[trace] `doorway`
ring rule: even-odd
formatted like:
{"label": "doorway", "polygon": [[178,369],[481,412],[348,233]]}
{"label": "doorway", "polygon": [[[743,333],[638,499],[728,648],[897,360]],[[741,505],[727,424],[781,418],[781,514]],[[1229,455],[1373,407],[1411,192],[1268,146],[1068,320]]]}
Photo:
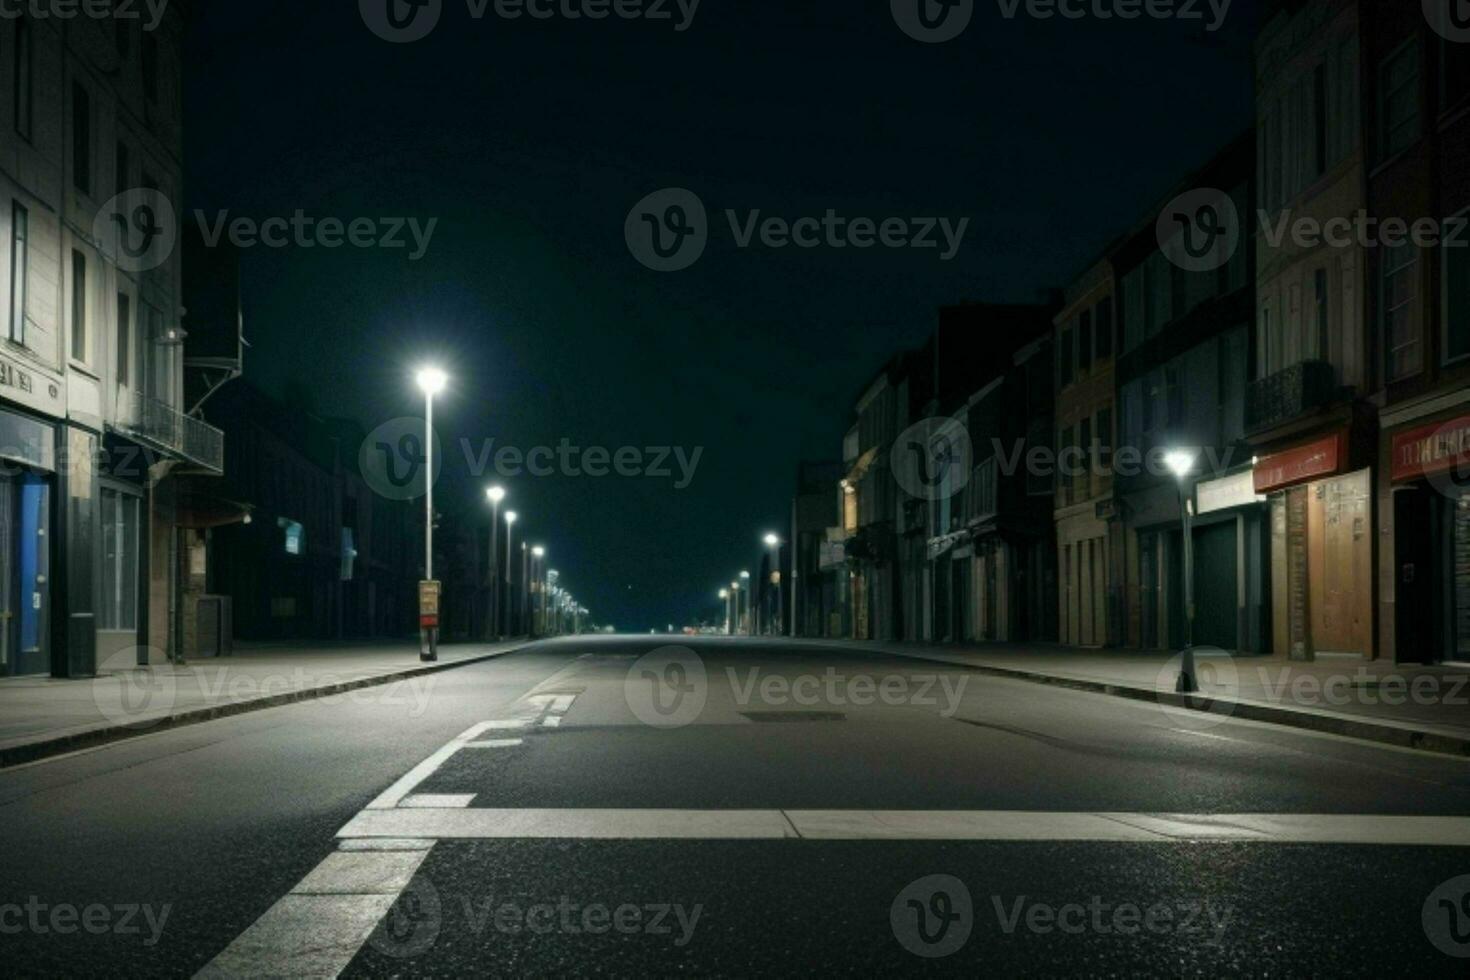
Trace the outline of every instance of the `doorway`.
{"label": "doorway", "polygon": [[4,558],[0,572],[0,672],[13,676],[45,674],[50,672],[47,613],[49,609],[50,567],[49,531],[50,521],[50,487],[46,478],[24,471],[0,474],[0,557]]}

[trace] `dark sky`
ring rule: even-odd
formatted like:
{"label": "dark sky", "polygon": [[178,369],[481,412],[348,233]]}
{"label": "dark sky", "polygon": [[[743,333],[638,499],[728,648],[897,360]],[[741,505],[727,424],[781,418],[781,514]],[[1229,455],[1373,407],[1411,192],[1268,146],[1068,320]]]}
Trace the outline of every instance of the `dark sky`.
{"label": "dark sky", "polygon": [[[1062,286],[1189,170],[1250,124],[1254,0],[1237,0],[1218,33],[1177,21],[1005,20],[995,0],[979,0],[968,31],[948,44],[919,44],[898,31],[886,0],[768,3],[704,0],[689,31],[647,21],[471,20],[463,0],[447,0],[440,27],[423,42],[391,46],[368,31],[353,0],[196,3],[186,66],[186,206],[262,219],[273,216],[439,218],[428,255],[412,264],[402,250],[251,249],[244,257],[249,377],[273,393],[295,380],[311,387],[319,410],[375,424],[421,411],[411,366],[438,359],[454,377],[438,406],[440,435],[451,452],[440,495],[479,498],[489,478],[471,479],[458,440],[496,438],[498,445],[703,446],[694,483],[682,491],[665,479],[525,477],[505,481],[532,537],[547,544],[569,587],[604,620],[635,631],[716,612],[715,590],[758,559],[760,531],[785,524],[798,459],[838,457],[853,398],[891,352],[923,341],[939,305],[960,300],[1029,301],[1045,286]],[[736,249],[724,224],[724,208],[775,216],[970,217],[962,251],[947,263],[932,250]],[[642,196],[669,185],[693,189],[711,210],[711,246],[692,269],[660,275],[636,263],[623,240],[624,217]]]}

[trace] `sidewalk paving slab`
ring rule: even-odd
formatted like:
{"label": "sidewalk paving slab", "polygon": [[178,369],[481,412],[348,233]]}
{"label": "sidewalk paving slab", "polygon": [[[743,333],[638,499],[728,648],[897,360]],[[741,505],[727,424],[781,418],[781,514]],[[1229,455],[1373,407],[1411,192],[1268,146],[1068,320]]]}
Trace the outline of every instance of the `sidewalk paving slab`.
{"label": "sidewalk paving slab", "polygon": [[104,669],[94,678],[70,680],[45,677],[0,678],[0,769],[125,738],[222,717],[392,683],[498,657],[527,647],[532,641],[520,640],[491,644],[453,644],[440,646],[438,662],[421,663],[415,639],[382,643],[237,646],[234,656],[194,660],[184,665],[170,664]]}

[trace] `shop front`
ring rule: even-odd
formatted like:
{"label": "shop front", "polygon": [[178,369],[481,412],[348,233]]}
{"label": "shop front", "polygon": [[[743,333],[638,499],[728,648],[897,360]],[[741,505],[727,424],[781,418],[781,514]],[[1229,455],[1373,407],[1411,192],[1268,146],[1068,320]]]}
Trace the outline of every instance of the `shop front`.
{"label": "shop front", "polygon": [[1353,469],[1347,428],[1257,460],[1254,469],[1254,491],[1269,497],[1272,649],[1299,661],[1331,656],[1372,657],[1374,649],[1372,469]]}
{"label": "shop front", "polygon": [[1389,475],[1392,483],[1395,629],[1396,659],[1400,662],[1470,662],[1470,415],[1461,415],[1386,434],[1390,446]]}

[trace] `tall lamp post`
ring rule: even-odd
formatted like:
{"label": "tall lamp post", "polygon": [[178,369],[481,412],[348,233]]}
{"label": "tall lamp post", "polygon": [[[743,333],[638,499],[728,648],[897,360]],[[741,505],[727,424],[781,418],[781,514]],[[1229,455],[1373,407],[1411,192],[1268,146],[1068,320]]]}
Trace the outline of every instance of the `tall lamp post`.
{"label": "tall lamp post", "polygon": [[738,579],[730,585],[731,597],[731,613],[730,626],[728,633],[732,636],[738,634],[739,629],[741,584]]}
{"label": "tall lamp post", "polygon": [[512,560],[513,556],[513,528],[518,519],[518,514],[514,511],[508,511],[505,516],[507,535],[505,578],[506,582],[506,602],[504,620],[505,631],[504,635],[509,637],[512,627],[512,617],[515,611],[512,601],[512,595],[511,588],[514,581]]}
{"label": "tall lamp post", "polygon": [[721,589],[718,594],[724,605],[726,618],[725,627],[725,634],[729,634],[731,625],[730,604],[731,592],[727,589]]}
{"label": "tall lamp post", "polygon": [[492,507],[492,520],[490,530],[488,566],[489,570],[490,589],[488,637],[493,640],[499,638],[499,576],[498,545],[499,507],[506,496],[505,488],[497,485],[487,489],[487,497]]}
{"label": "tall lamp post", "polygon": [[437,645],[439,626],[439,601],[441,589],[433,573],[433,527],[434,523],[433,490],[434,477],[433,464],[433,399],[447,385],[447,377],[443,371],[433,367],[425,367],[418,372],[416,380],[425,397],[426,408],[424,445],[426,504],[425,551],[425,577],[420,587],[420,661],[432,662],[437,660]]}
{"label": "tall lamp post", "polygon": [[546,553],[544,547],[536,546],[531,549],[532,561],[532,572],[528,585],[534,585],[533,597],[529,601],[532,617],[532,633],[539,637],[544,631],[544,595],[545,587],[542,577],[544,566],[543,560]]}
{"label": "tall lamp post", "polygon": [[[754,630],[752,617],[753,617],[752,589],[751,573],[743,570],[740,574],[740,580],[743,586],[746,598],[745,603],[746,615],[744,621],[744,634],[748,636],[753,635]],[[736,615],[738,624],[740,617],[740,612],[737,604]],[[737,633],[739,629],[737,624]]]}
{"label": "tall lamp post", "polygon": [[784,619],[783,596],[783,590],[784,584],[779,563],[780,555],[781,538],[775,533],[765,535],[764,542],[771,553],[771,568],[776,587],[776,609],[775,616],[772,626],[772,635],[779,636],[784,634],[783,623]]}
{"label": "tall lamp post", "polygon": [[1195,611],[1193,572],[1192,513],[1192,493],[1186,494],[1185,486],[1197,462],[1198,453],[1192,450],[1176,449],[1165,454],[1164,463],[1176,478],[1180,505],[1183,548],[1185,619],[1185,632],[1180,674],[1176,682],[1176,692],[1191,694],[1199,692],[1193,643]]}

